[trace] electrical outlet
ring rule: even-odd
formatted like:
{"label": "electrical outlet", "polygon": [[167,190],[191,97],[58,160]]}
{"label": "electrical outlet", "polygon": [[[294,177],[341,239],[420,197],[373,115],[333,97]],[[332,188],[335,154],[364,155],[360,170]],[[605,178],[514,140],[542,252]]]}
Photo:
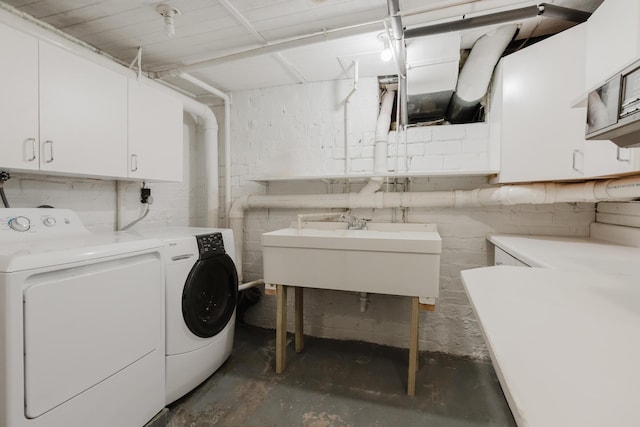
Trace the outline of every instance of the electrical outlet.
{"label": "electrical outlet", "polygon": [[149,200],[151,196],[151,189],[149,188],[141,188],[140,195],[140,201],[142,204],[146,204],[149,203]]}

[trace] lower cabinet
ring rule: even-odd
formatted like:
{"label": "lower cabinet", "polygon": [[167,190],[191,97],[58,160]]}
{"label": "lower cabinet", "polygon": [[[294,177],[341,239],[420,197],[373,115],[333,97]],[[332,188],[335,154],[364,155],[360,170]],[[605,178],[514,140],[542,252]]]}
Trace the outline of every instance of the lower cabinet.
{"label": "lower cabinet", "polygon": [[499,265],[514,266],[525,267],[529,267],[529,266],[497,246],[495,246],[494,251],[494,265],[499,266]]}

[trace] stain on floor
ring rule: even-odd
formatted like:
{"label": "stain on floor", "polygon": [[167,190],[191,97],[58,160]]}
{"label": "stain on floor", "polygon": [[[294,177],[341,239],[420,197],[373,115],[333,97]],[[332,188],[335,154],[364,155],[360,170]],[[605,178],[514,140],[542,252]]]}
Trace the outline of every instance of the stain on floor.
{"label": "stain on floor", "polygon": [[457,427],[494,426],[516,426],[490,362],[457,357],[439,353],[421,352],[415,397],[406,396],[406,375],[408,350],[360,342],[342,341],[305,337],[305,351],[296,355],[290,343],[287,348],[287,367],[283,374],[277,375],[274,368],[275,352],[275,331],[238,323],[233,351],[228,361],[215,373],[196,389],[170,406],[168,427],[206,427],[213,426],[236,427],[368,427],[453,426]]}

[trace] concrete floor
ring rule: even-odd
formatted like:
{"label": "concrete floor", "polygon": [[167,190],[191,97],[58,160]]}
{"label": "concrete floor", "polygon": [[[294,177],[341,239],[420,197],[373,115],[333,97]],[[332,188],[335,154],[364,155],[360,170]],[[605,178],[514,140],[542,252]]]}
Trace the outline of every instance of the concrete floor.
{"label": "concrete floor", "polygon": [[241,426],[369,427],[378,426],[406,427],[411,426],[516,426],[490,363],[437,353],[421,352],[415,397],[405,396],[408,350],[358,342],[348,342],[306,337],[304,353],[294,354],[292,342],[288,345],[287,368],[283,374],[276,376],[274,367],[275,347],[275,332],[238,323],[234,349],[228,361],[213,375],[198,388],[171,406],[167,425],[172,427]]}

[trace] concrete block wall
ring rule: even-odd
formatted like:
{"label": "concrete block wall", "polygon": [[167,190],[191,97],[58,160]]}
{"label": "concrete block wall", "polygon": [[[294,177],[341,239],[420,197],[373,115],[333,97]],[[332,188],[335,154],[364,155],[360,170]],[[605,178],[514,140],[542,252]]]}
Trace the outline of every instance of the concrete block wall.
{"label": "concrete block wall", "polygon": [[[250,177],[298,177],[342,175],[344,171],[344,97],[351,91],[350,81],[306,84],[233,93],[232,110],[232,190],[235,197],[248,194],[315,194],[356,191],[364,185],[365,181],[324,180],[252,182]],[[596,212],[592,204],[559,204],[495,207],[484,209],[406,209],[359,210],[352,213],[378,221],[428,222],[437,224],[443,240],[441,263],[441,294],[434,312],[421,312],[420,349],[485,358],[487,354],[476,320],[460,281],[460,270],[487,265],[486,235],[493,232],[531,234],[587,236]],[[409,299],[402,297],[372,295],[368,311],[360,314],[358,294],[345,292],[309,290],[305,294],[305,331],[313,335],[332,338],[361,340],[403,347],[407,347],[409,328]],[[410,172],[422,173],[448,170],[486,171],[490,166],[488,125],[484,123],[466,125],[410,128],[406,134],[406,144],[395,145],[393,132],[389,144],[389,166],[401,172],[407,165]],[[371,172],[373,167],[373,144],[378,105],[378,87],[375,79],[361,79],[360,86],[348,108],[347,132],[351,155],[351,172]],[[262,278],[261,233],[287,227],[299,213],[322,212],[306,210],[261,209],[246,212],[243,271],[246,280]],[[428,191],[477,188],[488,185],[486,176],[436,178],[420,178],[384,186],[384,190]],[[245,314],[245,321],[264,327],[275,328],[275,298],[265,297]],[[396,148],[400,149],[396,163]]]}
{"label": "concrete block wall", "polygon": [[[439,351],[485,359],[488,355],[476,319],[460,280],[460,270],[486,266],[488,258],[486,236],[491,233],[537,234],[542,235],[588,236],[589,225],[594,219],[594,206],[590,204],[556,204],[552,205],[525,205],[470,209],[408,209],[354,210],[356,215],[383,222],[400,221],[437,224],[442,240],[440,283],[440,296],[437,301],[435,312],[420,312],[420,346],[422,350]],[[360,340],[401,347],[408,346],[410,303],[409,298],[384,295],[371,295],[369,309],[364,313],[359,312],[359,298],[356,293],[316,290],[307,290],[305,294],[305,332],[312,335],[331,338]],[[245,280],[262,278],[262,258],[261,233],[289,226],[299,213],[321,212],[323,210],[293,210],[270,209],[249,211],[245,223],[245,255],[244,266]],[[445,178],[417,180],[411,190],[420,191],[479,188],[486,185],[486,178]],[[275,297],[263,296],[261,302],[246,313],[245,320],[250,323],[275,329]],[[298,184],[294,194],[303,194],[306,185],[313,194],[319,187],[309,184]],[[271,184],[270,193],[286,193],[281,184]],[[291,321],[288,328],[294,330]],[[294,319],[291,311],[289,319]],[[338,192],[342,189],[335,185]]]}
{"label": "concrete block wall", "polygon": [[[458,171],[487,171],[491,169],[490,156],[489,124],[485,123],[471,123],[473,124],[409,127],[406,131],[406,135],[394,131],[390,133],[388,163],[391,170],[401,173],[410,172],[420,173],[431,172]],[[367,172],[366,169],[359,172]]]}
{"label": "concrete block wall", "polygon": [[[281,176],[342,175],[344,171],[344,98],[351,89],[350,82],[326,82],[234,93],[232,108],[232,187],[234,197],[249,194],[310,194],[357,191],[365,182],[325,181],[286,182],[265,184],[250,181],[251,177]],[[460,269],[482,266],[486,263],[485,233],[502,232],[586,236],[594,214],[593,205],[565,205],[527,206],[466,210],[381,210],[353,212],[378,221],[432,222],[438,224],[443,241],[440,299],[435,313],[421,312],[420,348],[485,358],[486,351],[459,279]],[[369,310],[361,315],[356,294],[310,290],[307,294],[306,332],[319,336],[365,340],[404,347],[408,333],[407,298],[372,295]],[[44,204],[76,210],[84,222],[94,231],[112,231],[116,222],[116,181],[24,174],[12,174],[12,179],[4,185],[13,207],[33,207]],[[192,121],[187,116],[185,130],[184,183],[149,183],[155,200],[144,225],[205,225],[207,217],[202,142]],[[412,171],[436,170],[434,166],[419,165],[441,155],[443,168],[446,156],[452,156],[449,165],[457,154],[480,153],[486,133],[484,123],[458,127],[416,128],[407,132],[407,160]],[[347,124],[353,173],[359,159],[372,164],[372,145],[378,106],[377,82],[373,79],[363,79],[349,106]],[[288,226],[298,212],[289,210],[257,210],[247,212],[244,261],[245,279],[250,280],[262,277],[261,233]],[[417,179],[410,184],[402,181],[398,187],[418,191],[475,188],[486,184],[485,177]],[[125,224],[140,214],[139,194],[140,182],[120,183],[121,200]],[[247,313],[247,321],[266,327],[274,327],[275,300],[265,298]],[[214,107],[219,123],[223,123],[222,109]],[[479,155],[471,167],[484,169]],[[395,186],[385,186],[385,191],[392,191]]]}
{"label": "concrete block wall", "polygon": [[[367,174],[373,171],[375,132],[379,101],[379,90],[376,78],[362,78],[359,87],[346,106],[345,99],[353,87],[349,80],[303,84],[238,92],[233,94],[232,113],[233,155],[232,168],[234,195],[246,194],[249,179],[269,177],[333,176],[345,174],[345,127],[348,141],[350,165],[347,174]],[[489,126],[485,123],[449,126],[411,127],[403,133],[389,132],[388,165],[390,171],[422,173],[432,171],[485,171],[489,169]]]}

